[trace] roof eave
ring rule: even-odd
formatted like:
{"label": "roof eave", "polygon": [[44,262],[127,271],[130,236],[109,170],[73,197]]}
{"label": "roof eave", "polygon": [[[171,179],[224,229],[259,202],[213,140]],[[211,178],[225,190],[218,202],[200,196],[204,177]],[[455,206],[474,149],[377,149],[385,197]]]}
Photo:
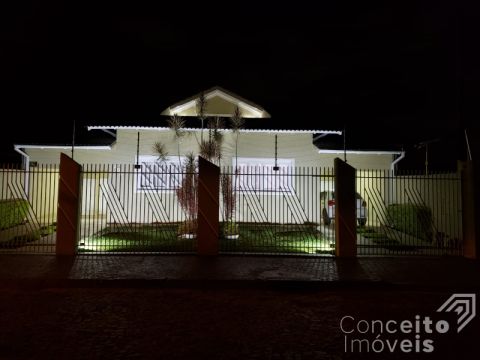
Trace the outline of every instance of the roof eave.
{"label": "roof eave", "polygon": [[[58,145],[35,144],[14,144],[14,148],[17,149],[72,149],[72,144]],[[74,148],[80,150],[111,150],[112,148],[111,146],[105,145],[75,145]]]}
{"label": "roof eave", "polygon": [[[331,130],[307,129],[240,129],[240,132],[276,133],[296,133],[319,134],[327,134],[340,135],[343,133],[341,131]],[[87,130],[103,130],[107,129],[120,130],[142,130],[163,131],[167,131],[171,129],[168,127],[160,127],[138,126],[125,126],[119,125],[115,126],[109,125],[94,125],[92,126],[87,126]],[[203,131],[199,128],[191,128],[185,127],[184,130],[193,131]],[[219,131],[226,132],[231,132],[233,129],[219,129]]]}
{"label": "roof eave", "polygon": [[400,151],[392,150],[355,150],[349,149],[345,150],[339,149],[320,149],[319,148],[318,153],[323,154],[342,154],[346,152],[347,154],[368,155],[400,155],[404,152]]}

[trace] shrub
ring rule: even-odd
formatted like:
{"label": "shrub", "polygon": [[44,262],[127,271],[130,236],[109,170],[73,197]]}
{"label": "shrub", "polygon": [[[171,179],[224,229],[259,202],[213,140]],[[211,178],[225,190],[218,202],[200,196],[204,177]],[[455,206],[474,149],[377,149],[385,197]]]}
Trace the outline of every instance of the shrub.
{"label": "shrub", "polygon": [[177,230],[179,235],[186,234],[195,234],[197,231],[197,222],[193,220],[187,220],[179,225]]}
{"label": "shrub", "polygon": [[229,223],[225,223],[224,226],[223,231],[225,235],[235,235],[239,234],[239,229],[238,225],[234,222],[227,222]]}
{"label": "shrub", "polygon": [[21,224],[23,223],[26,217],[29,205],[27,200],[21,199],[11,199],[7,200],[0,200],[0,229],[4,229]]}
{"label": "shrub", "polygon": [[391,226],[396,229],[405,233],[410,234],[427,241],[431,242],[433,233],[432,224],[432,213],[430,208],[425,206],[409,204],[392,204],[387,207],[387,213]]}

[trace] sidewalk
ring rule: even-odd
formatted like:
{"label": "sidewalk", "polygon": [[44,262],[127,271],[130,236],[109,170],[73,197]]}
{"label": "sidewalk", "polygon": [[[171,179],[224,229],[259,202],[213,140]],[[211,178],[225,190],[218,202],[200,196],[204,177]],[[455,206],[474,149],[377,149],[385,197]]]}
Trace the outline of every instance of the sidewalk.
{"label": "sidewalk", "polygon": [[480,289],[480,262],[456,257],[433,258],[421,257],[359,257],[355,259],[340,259],[328,257],[221,256],[210,258],[203,258],[193,255],[146,255],[104,256],[100,255],[78,256],[74,258],[58,258],[54,256],[30,255],[0,255],[0,286],[7,287],[25,286],[44,287],[198,287],[220,286],[227,287],[258,286],[262,287],[275,286],[324,287],[380,286],[415,287],[431,289],[454,289],[455,291]]}

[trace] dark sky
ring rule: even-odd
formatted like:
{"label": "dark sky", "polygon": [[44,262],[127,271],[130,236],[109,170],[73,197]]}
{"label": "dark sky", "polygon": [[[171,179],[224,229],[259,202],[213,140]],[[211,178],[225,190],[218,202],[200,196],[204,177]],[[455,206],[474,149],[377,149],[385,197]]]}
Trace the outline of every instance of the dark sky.
{"label": "dark sky", "polygon": [[411,146],[424,140],[441,139],[431,146],[432,156],[444,160],[447,148],[450,160],[466,156],[463,128],[470,133],[473,151],[477,151],[479,85],[477,11],[459,2],[397,2],[309,2],[290,2],[284,5],[257,1],[145,6],[130,4],[103,5],[45,0],[26,5],[15,4],[7,11],[8,20],[2,24],[1,47],[2,125],[2,160],[16,159],[6,155],[13,142],[39,142],[56,137],[58,133],[69,135],[73,119],[81,126],[93,120],[117,118],[154,119],[167,106],[212,86],[219,85],[261,105],[278,121],[315,122],[324,128],[347,128],[348,141],[356,144],[405,146],[410,154],[420,153]]}

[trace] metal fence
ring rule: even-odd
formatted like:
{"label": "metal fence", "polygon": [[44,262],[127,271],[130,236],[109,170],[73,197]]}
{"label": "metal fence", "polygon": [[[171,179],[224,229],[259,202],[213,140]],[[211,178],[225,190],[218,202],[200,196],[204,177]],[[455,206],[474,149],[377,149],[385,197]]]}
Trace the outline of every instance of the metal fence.
{"label": "metal fence", "polygon": [[43,165],[23,170],[16,165],[4,165],[0,170],[0,253],[22,253],[27,254],[31,253],[50,254],[55,253],[57,206],[59,173],[58,167],[53,165]]}
{"label": "metal fence", "polygon": [[365,224],[357,229],[358,255],[462,255],[462,221],[461,178],[459,173],[438,173],[426,175],[416,172],[412,172],[396,177],[391,171],[371,170],[357,170],[357,198],[356,203],[357,219],[366,218]]}
{"label": "metal fence", "polygon": [[[138,166],[124,164],[120,165],[84,165],[82,173],[82,190],[79,253],[143,253],[147,252],[174,253],[196,251],[196,229],[198,173],[185,171],[183,167],[144,163]],[[322,191],[333,191],[333,169],[301,168],[283,168],[278,171],[265,167],[242,168],[237,171],[228,167],[223,169],[221,176],[220,213],[220,248],[221,252],[257,253],[333,254],[335,233],[332,226],[323,226],[321,222],[321,210],[318,205]]]}
{"label": "metal fence", "polygon": [[78,253],[146,253],[159,252],[163,253],[194,252],[196,248],[196,223],[195,219],[197,196],[195,186],[197,174],[185,172],[181,167],[145,163],[140,165],[125,164],[119,165],[84,165],[81,177],[82,189],[80,231]]}
{"label": "metal fence", "polygon": [[[198,168],[188,171],[182,166],[143,163],[139,165],[84,165],[81,175],[81,202],[78,253],[194,253],[197,248],[196,231]],[[220,252],[225,253],[328,255],[335,253],[335,203],[334,172],[332,168],[252,166],[237,168],[225,167],[220,170]],[[460,174],[429,174],[412,173],[396,176],[387,170],[357,170],[356,196],[357,244],[358,255],[463,255],[461,185]],[[4,166],[0,171],[0,253],[55,253],[59,168],[53,165],[41,165],[24,170],[11,166]]]}
{"label": "metal fence", "polygon": [[330,255],[334,253],[335,233],[331,221],[322,222],[322,211],[327,205],[324,201],[333,190],[333,168],[295,167],[283,167],[263,166],[261,167],[222,168],[220,183],[220,213],[221,229],[220,248],[222,252],[233,253],[303,254]]}

